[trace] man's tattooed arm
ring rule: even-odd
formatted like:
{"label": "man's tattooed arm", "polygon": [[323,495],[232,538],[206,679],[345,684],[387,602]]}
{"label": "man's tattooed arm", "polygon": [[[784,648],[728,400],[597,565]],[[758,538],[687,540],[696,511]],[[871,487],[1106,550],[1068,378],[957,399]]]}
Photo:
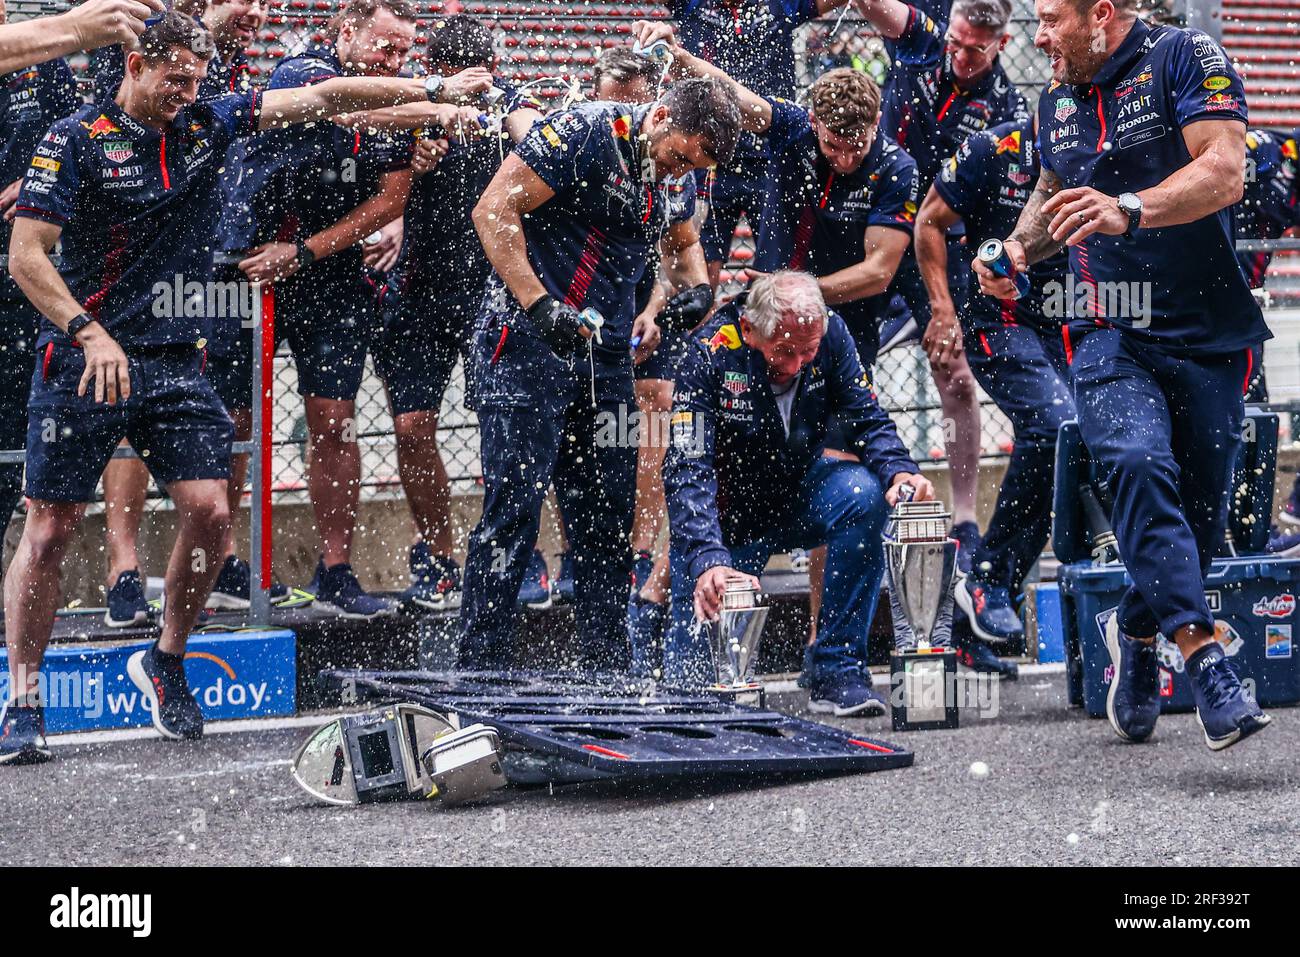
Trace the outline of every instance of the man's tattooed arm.
{"label": "man's tattooed arm", "polygon": [[1008,239],[1019,242],[1025,250],[1028,262],[1032,264],[1048,258],[1060,250],[1064,245],[1053,238],[1047,229],[1053,217],[1042,212],[1042,207],[1047,200],[1061,189],[1061,183],[1058,177],[1047,169],[1042,169],[1036,186],[1020,215],[1016,226]]}

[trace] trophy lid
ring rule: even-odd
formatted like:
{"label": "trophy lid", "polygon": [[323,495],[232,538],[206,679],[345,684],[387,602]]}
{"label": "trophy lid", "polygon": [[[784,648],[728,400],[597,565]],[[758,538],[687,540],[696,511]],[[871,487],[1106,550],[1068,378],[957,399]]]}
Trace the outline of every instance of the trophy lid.
{"label": "trophy lid", "polygon": [[896,543],[936,542],[946,540],[949,534],[951,515],[943,502],[937,500],[918,502],[900,500],[895,507],[891,520],[890,539]]}
{"label": "trophy lid", "polygon": [[738,576],[727,581],[723,597],[723,610],[733,610],[754,608],[757,604],[757,590],[753,588],[748,577]]}

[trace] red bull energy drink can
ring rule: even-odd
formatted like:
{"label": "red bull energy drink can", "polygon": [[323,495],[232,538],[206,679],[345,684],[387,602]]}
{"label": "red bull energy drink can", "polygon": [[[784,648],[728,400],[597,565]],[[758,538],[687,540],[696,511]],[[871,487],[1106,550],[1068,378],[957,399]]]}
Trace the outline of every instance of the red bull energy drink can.
{"label": "red bull energy drink can", "polygon": [[1015,299],[1023,298],[1030,290],[1030,280],[1026,274],[1016,271],[1002,241],[997,239],[990,239],[981,244],[977,252],[977,259],[986,265],[995,275],[1013,280],[1016,291]]}

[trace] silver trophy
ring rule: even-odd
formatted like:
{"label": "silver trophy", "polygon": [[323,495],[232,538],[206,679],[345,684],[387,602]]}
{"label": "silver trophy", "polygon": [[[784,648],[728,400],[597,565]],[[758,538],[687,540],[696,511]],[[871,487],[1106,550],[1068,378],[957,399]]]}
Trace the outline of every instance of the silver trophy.
{"label": "silver trophy", "polygon": [[941,501],[911,502],[911,486],[904,486],[883,538],[886,573],[895,637],[895,652],[891,659],[891,698],[894,730],[906,730],[957,727],[956,656],[950,647],[958,543],[949,537],[951,515]]}
{"label": "silver trophy", "polygon": [[708,690],[729,695],[739,699],[756,700],[761,698],[762,685],[754,678],[753,672],[763,629],[770,608],[759,604],[759,596],[747,576],[737,576],[728,580],[723,597],[723,606],[717,622],[707,629],[717,680]]}

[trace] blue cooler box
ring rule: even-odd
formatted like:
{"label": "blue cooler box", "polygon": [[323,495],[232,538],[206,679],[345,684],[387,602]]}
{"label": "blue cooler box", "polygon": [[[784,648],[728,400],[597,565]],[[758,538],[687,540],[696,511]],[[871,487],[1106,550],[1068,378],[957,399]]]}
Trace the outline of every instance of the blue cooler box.
{"label": "blue cooler box", "polygon": [[[1206,582],[1206,599],[1216,619],[1217,637],[1241,679],[1254,681],[1256,698],[1263,707],[1300,703],[1300,657],[1295,654],[1293,631],[1297,623],[1297,603],[1300,592],[1300,560],[1257,556],[1215,560]],[[1058,576],[1066,657],[1070,705],[1082,706],[1090,716],[1103,717],[1112,667],[1103,634],[1131,580],[1122,565],[1095,566],[1087,562],[1061,566]],[[1162,635],[1157,638],[1163,712],[1191,711],[1195,706],[1183,659],[1175,644]]]}

